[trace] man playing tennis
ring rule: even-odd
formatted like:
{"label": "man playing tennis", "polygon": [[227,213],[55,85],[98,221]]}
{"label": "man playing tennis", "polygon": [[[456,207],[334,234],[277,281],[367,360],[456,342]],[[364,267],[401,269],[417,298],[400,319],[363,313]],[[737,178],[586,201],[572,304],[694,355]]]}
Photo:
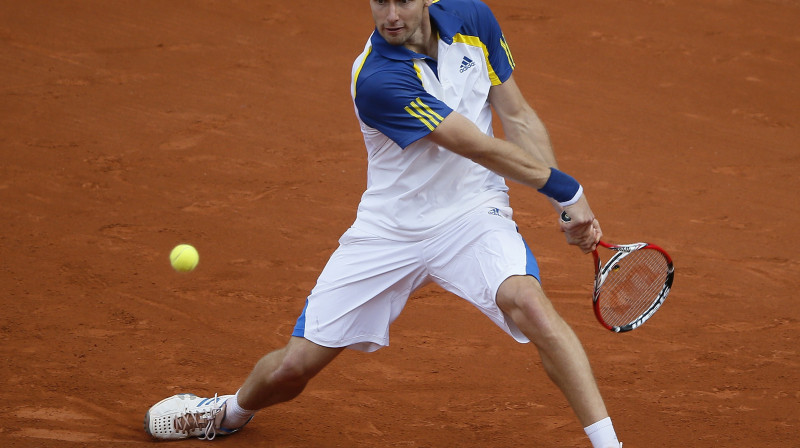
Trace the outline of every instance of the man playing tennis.
{"label": "man playing tennis", "polygon": [[[308,382],[345,348],[373,351],[389,344],[389,326],[398,317],[410,294],[431,281],[470,302],[515,340],[534,343],[549,376],[566,397],[595,448],[620,448],[618,441],[582,345],[542,291],[537,263],[513,222],[505,178],[515,180],[546,195],[559,213],[567,211],[572,221],[560,223],[568,242],[589,253],[603,235],[577,180],[558,170],[545,128],[522,95],[513,78],[514,61],[496,19],[486,5],[477,0],[369,0],[376,28],[353,66],[351,92],[368,153],[368,183],[352,227],[346,231],[309,296],[288,345],[261,358],[236,394],[203,399],[186,393],[164,399],[149,410],[145,420],[146,431],[156,438],[177,439],[195,436],[208,439],[240,430],[256,411],[298,396]],[[507,140],[492,137],[492,108],[500,117]]]}

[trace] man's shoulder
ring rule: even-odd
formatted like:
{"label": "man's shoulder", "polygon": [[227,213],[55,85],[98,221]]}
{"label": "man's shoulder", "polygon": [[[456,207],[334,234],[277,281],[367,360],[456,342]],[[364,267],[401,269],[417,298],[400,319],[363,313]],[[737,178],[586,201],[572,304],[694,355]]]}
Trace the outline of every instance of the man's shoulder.
{"label": "man's shoulder", "polygon": [[459,17],[464,20],[468,21],[479,20],[489,14],[491,14],[491,10],[488,5],[481,0],[437,0],[432,6],[432,7]]}
{"label": "man's shoulder", "polygon": [[389,72],[399,74],[403,74],[414,73],[414,65],[412,60],[401,60],[389,58],[381,54],[373,48],[369,48],[356,59],[356,63],[359,67],[359,72],[363,75],[371,75],[378,72]]}
{"label": "man's shoulder", "polygon": [[483,37],[495,33],[499,25],[492,11],[487,4],[479,0],[441,0],[431,6],[431,17],[436,23],[443,35],[451,38],[457,34]]}
{"label": "man's shoulder", "polygon": [[368,45],[365,50],[354,62],[352,78],[356,92],[368,91],[380,93],[381,89],[389,89],[383,91],[383,95],[390,92],[392,88],[415,86],[419,84],[417,72],[414,67],[414,62],[410,60],[399,60],[385,57]]}

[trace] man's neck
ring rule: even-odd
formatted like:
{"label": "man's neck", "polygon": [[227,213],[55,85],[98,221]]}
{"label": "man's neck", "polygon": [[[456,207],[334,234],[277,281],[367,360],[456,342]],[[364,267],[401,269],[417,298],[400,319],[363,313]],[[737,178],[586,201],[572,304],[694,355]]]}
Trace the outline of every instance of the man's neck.
{"label": "man's neck", "polygon": [[419,34],[417,38],[413,39],[405,44],[404,46],[414,52],[426,55],[434,59],[437,59],[438,53],[438,32],[433,25],[430,19],[428,8],[426,6],[423,20],[419,30]]}

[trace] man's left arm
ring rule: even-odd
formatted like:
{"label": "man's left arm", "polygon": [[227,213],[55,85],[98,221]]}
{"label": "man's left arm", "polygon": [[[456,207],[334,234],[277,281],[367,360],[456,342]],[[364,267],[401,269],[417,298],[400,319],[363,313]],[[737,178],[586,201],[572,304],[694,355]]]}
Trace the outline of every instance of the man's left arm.
{"label": "man's left arm", "polygon": [[[521,148],[542,163],[556,169],[558,166],[548,133],[543,123],[524,97],[517,85],[512,75],[504,83],[490,87],[489,100],[502,125],[506,140]],[[580,214],[581,218],[578,222],[565,223],[559,220],[561,230],[565,232],[568,243],[580,246],[586,252],[595,248],[602,234],[599,224],[590,211],[586,197],[582,194],[580,200],[575,204],[568,207],[571,214]],[[552,198],[547,198],[559,214],[566,209]]]}
{"label": "man's left arm", "polygon": [[503,177],[510,179],[536,189],[549,198],[559,212],[563,209],[572,218],[570,222],[561,222],[561,228],[566,234],[568,243],[579,246],[586,253],[594,249],[602,233],[579,183],[567,175],[551,168],[548,164],[513,142],[491,137],[485,134],[471,121],[454,110],[426,137],[433,142],[457,154],[470,159]]}
{"label": "man's left arm", "polygon": [[491,87],[489,94],[489,100],[495,112],[500,119],[506,139],[528,152],[542,162],[551,167],[558,168],[557,163],[546,128],[536,113],[528,103],[518,87],[512,75],[504,83]]}

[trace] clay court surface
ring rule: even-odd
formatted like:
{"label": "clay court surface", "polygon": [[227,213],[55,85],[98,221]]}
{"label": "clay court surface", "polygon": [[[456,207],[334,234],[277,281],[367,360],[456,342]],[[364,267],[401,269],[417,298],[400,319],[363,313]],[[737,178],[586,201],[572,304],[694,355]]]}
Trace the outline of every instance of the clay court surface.
{"label": "clay court surface", "polygon": [[[0,391],[0,447],[145,447],[153,443],[142,429],[142,418],[151,404],[178,392],[233,394],[259,356],[285,343],[321,268],[352,221],[365,182],[365,153],[349,95],[350,66],[373,28],[366,0],[327,2],[162,0],[0,0]],[[564,243],[551,208],[539,194],[512,184],[516,221],[539,259],[547,292],[584,342],[624,447],[800,447],[800,305],[798,170],[800,162],[800,6],[797,0],[490,0],[517,61],[516,80],[548,126],[563,169],[582,181],[610,242],[653,241],[671,251],[677,268],[674,290],[663,308],[641,329],[618,336],[598,326],[590,308],[591,259]],[[516,344],[473,308],[434,286],[416,293],[393,328],[391,346],[372,354],[345,351],[297,400],[260,413],[243,433],[214,443],[230,447],[589,447],[581,427],[543,371],[533,346]],[[184,242],[196,245],[202,260],[194,273],[178,274],[168,264],[169,249]]]}

